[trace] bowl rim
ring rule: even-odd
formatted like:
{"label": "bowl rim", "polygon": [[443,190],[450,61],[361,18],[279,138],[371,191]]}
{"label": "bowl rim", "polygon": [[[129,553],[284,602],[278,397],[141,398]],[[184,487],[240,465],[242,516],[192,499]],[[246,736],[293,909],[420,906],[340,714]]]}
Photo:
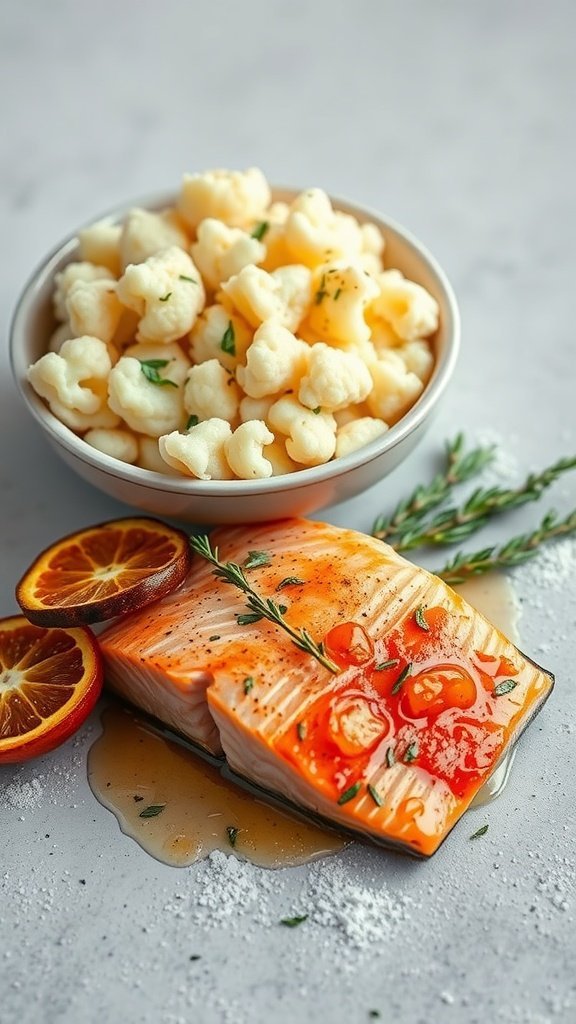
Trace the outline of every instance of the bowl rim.
{"label": "bowl rim", "polygon": [[[27,408],[53,441],[88,466],[138,487],[193,497],[227,498],[300,490],[347,474],[380,458],[398,446],[425,421],[443,393],[453,373],[460,349],[461,321],[455,293],[442,267],[423,243],[400,223],[367,206],[360,206],[342,197],[328,195],[335,208],[365,221],[370,220],[411,247],[435,278],[448,314],[445,326],[447,342],[435,363],[432,375],[418,399],[403,417],[382,435],[353,452],[318,466],[305,467],[294,472],[257,480],[202,480],[165,474],[122,462],[92,447],[54,415],[28,383],[20,341],[24,333],[27,317],[46,281],[56,272],[59,264],[77,248],[79,231],[100,220],[120,220],[131,208],[138,207],[152,210],[175,204],[176,192],[163,190],[115,206],[83,223],[52,248],[30,274],[19,295],[9,326],[9,356],[13,377]],[[273,201],[298,195],[303,189],[271,184]]]}

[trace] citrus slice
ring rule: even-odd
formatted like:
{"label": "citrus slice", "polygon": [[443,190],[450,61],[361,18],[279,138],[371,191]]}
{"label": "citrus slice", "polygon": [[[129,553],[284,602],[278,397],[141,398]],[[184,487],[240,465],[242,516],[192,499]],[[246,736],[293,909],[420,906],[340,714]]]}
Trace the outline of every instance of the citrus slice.
{"label": "citrus slice", "polygon": [[185,578],[191,563],[191,549],[186,534],[155,519],[138,517],[115,520],[83,530],[65,537],[48,548],[36,559],[17,585],[16,597],[23,612],[33,624],[48,626],[72,626],[97,622],[138,609],[162,597],[177,587]]}
{"label": "citrus slice", "polygon": [[22,615],[0,619],[0,764],[25,761],[49,752],[69,738],[79,728],[93,708],[101,691],[103,678],[102,660],[96,641],[89,630],[81,627],[72,629],[47,629],[30,624]]}

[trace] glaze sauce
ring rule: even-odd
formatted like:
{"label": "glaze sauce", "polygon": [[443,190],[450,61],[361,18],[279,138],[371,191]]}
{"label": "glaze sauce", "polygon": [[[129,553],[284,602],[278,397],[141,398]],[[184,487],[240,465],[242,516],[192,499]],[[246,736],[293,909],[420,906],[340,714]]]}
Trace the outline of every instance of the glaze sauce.
{"label": "glaze sauce", "polygon": [[103,732],[90,749],[88,760],[88,780],[96,798],[116,816],[123,832],[136,840],[146,852],[169,865],[183,867],[205,857],[214,850],[222,850],[267,868],[298,865],[341,850],[348,842],[339,836],[262,802],[255,795],[223,777],[219,767],[208,763],[185,746],[163,736],[134,712],[119,705],[111,705],[102,715]]}

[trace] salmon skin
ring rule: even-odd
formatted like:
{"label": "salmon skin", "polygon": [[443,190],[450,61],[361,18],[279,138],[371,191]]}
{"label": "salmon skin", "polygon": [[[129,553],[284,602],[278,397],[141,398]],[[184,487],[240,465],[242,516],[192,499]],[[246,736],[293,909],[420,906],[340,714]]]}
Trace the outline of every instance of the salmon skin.
{"label": "salmon skin", "polygon": [[255,566],[245,570],[255,591],[285,606],[285,618],[294,629],[306,628],[339,669],[334,673],[297,647],[282,629],[266,620],[248,621],[244,594],[214,576],[214,567],[196,555],[189,576],[177,592],[113,625],[100,636],[110,685],[122,696],[216,756],[224,753],[233,772],[343,828],[422,857],[432,855],[553,689],[553,677],[525,657],[502,634],[440,579],[417,567],[375,538],[315,521],[292,519],[249,527],[219,528],[210,537],[222,560]]}

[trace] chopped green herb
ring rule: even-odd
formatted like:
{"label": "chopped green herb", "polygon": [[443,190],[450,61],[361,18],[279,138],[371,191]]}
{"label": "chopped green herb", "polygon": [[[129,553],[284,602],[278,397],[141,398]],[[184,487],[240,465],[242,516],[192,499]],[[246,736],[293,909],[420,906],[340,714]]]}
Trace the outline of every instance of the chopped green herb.
{"label": "chopped green herb", "polygon": [[516,680],[510,679],[506,679],[495,685],[495,686],[491,694],[495,697],[501,696],[509,693],[518,685]]}
{"label": "chopped green herb", "polygon": [[371,1009],[368,1013],[368,1017],[371,1019],[377,1019],[381,1017],[381,1014],[379,1010],[375,1009]]}
{"label": "chopped green herb", "polygon": [[373,785],[368,784],[367,789],[369,794],[378,807],[383,807],[383,801],[380,795]]}
{"label": "chopped green herb", "polygon": [[142,818],[152,818],[158,816],[165,808],[166,804],[157,805],[150,805],[145,808],[140,812],[139,817]]}
{"label": "chopped green herb", "polygon": [[343,288],[339,287],[334,294],[333,298],[335,302],[336,301],[337,301],[342,291],[342,289]]}
{"label": "chopped green herb", "polygon": [[306,723],[301,721],[297,723],[297,733],[299,740],[303,741],[306,737],[307,733],[307,727]]}
{"label": "chopped green herb", "polygon": [[309,918],[307,913],[302,915],[296,915],[292,917],[283,918],[280,920],[280,924],[286,927],[293,928],[298,926]]}
{"label": "chopped green herb", "polygon": [[288,586],[295,585],[303,585],[307,582],[295,576],[290,576],[283,579],[275,588],[277,592],[283,589]]}
{"label": "chopped green herb", "polygon": [[250,236],[256,239],[256,240],[261,241],[269,229],[270,225],[268,221],[262,221],[254,228]]}
{"label": "chopped green herb", "polygon": [[166,366],[171,360],[159,359],[151,359],[149,360],[139,360],[142,372],[148,381],[153,384],[160,386],[167,386],[178,387],[176,383],[168,379],[160,377],[158,370]]}
{"label": "chopped green herb", "polygon": [[133,796],[134,802],[142,802],[144,798],[143,796],[139,795],[135,795]]}
{"label": "chopped green herb", "polygon": [[321,406],[317,406],[312,410],[315,415],[319,415],[321,411]]}
{"label": "chopped green herb", "polygon": [[386,661],[382,662],[375,666],[376,671],[384,671],[390,668],[395,667],[399,664],[399,659],[395,658],[396,659],[390,659]]}
{"label": "chopped green herb", "polygon": [[228,326],[225,331],[221,340],[220,347],[222,351],[230,355],[236,356],[235,335],[234,327],[232,321],[229,321]]}
{"label": "chopped green herb", "polygon": [[393,767],[396,763],[396,758],[394,748],[390,746],[387,748],[386,755],[386,764],[388,768]]}
{"label": "chopped green herb", "polygon": [[168,292],[163,296],[159,297],[159,301],[164,303],[165,302],[166,302],[171,298],[172,292]]}
{"label": "chopped green herb", "polygon": [[254,678],[251,676],[244,678],[243,689],[244,687],[244,694],[248,695],[254,687]]}
{"label": "chopped green herb", "polygon": [[419,628],[428,632],[430,628],[424,614],[424,608],[420,605],[416,610],[414,614],[415,621]]}
{"label": "chopped green herb", "polygon": [[404,755],[403,759],[405,763],[411,763],[418,757],[419,753],[419,749],[417,741],[412,741],[409,745]]}
{"label": "chopped green herb", "polygon": [[191,414],[188,419],[186,425],[186,430],[188,430],[195,426],[199,423],[199,418],[196,414]]}
{"label": "chopped green herb", "polygon": [[362,782],[356,782],[346,790],[342,793],[337,802],[339,805],[343,805],[351,800],[357,795],[360,790],[362,786]]}
{"label": "chopped green herb", "polygon": [[488,824],[485,824],[482,826],[469,837],[472,840],[481,837],[487,833],[489,826]]}
{"label": "chopped green herb", "polygon": [[278,604],[278,609],[281,615],[283,615],[287,612],[288,608],[289,607],[283,604]]}
{"label": "chopped green herb", "polygon": [[228,839],[230,846],[234,848],[236,844],[236,842],[240,829],[236,827],[231,826],[227,826],[226,831]]}
{"label": "chopped green herb", "polygon": [[251,550],[248,555],[242,566],[245,570],[252,569],[270,564],[271,560],[269,553],[265,551]]}
{"label": "chopped green herb", "polygon": [[244,625],[248,625],[260,621],[264,616],[263,614],[256,612],[251,613],[246,613],[236,614],[237,624],[241,626]]}
{"label": "chopped green herb", "polygon": [[408,663],[404,668],[398,677],[392,688],[391,693],[394,695],[398,693],[407,677],[410,675],[412,668],[412,663]]}
{"label": "chopped green herb", "polygon": [[320,287],[315,295],[315,301],[317,305],[321,304],[324,298],[327,294],[326,289],[325,291],[326,276],[327,275],[323,274],[320,283]]}
{"label": "chopped green herb", "polygon": [[191,277],[186,275],[180,274],[178,279],[189,283],[198,284],[197,280]]}
{"label": "chopped green herb", "polygon": [[189,960],[193,962],[193,961],[197,961],[202,958],[201,957],[200,955],[190,955]]}
{"label": "chopped green herb", "polygon": [[216,634],[209,637],[209,642],[214,642],[220,639],[220,635],[219,635]]}

